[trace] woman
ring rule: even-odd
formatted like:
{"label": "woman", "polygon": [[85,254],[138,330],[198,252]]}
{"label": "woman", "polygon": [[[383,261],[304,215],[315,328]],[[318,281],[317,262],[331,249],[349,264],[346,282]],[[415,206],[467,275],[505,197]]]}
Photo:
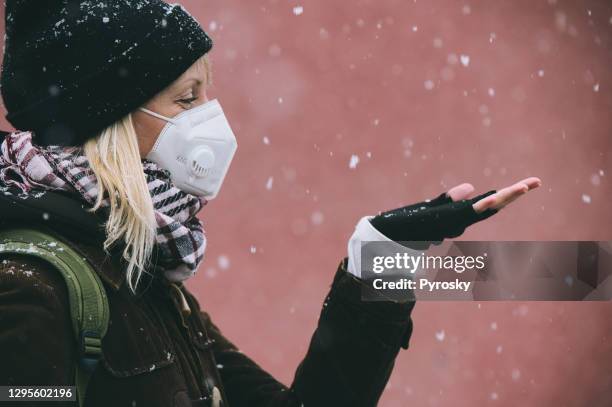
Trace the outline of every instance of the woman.
{"label": "woman", "polygon": [[[6,6],[6,39],[1,91],[8,112],[7,118],[19,131],[5,134],[1,145],[0,184],[2,188],[0,229],[14,225],[51,228],[88,261],[102,280],[110,305],[110,325],[102,343],[103,358],[91,376],[84,406],[316,406],[375,406],[391,373],[399,348],[407,349],[412,329],[412,301],[361,301],[360,267],[356,264],[361,240],[440,240],[461,235],[467,226],[487,218],[541,182],[531,177],[512,186],[469,199],[474,187],[465,183],[430,200],[361,219],[349,243],[349,253],[339,264],[306,354],[290,387],[281,384],[226,339],[182,282],[193,276],[205,253],[206,237],[197,213],[218,192],[235,150],[235,140],[218,102],[207,100],[206,87],[211,78],[207,54],[213,43],[197,22],[181,7],[156,0],[93,2],[41,2],[9,0]],[[63,279],[51,265],[25,253],[3,257],[0,268],[0,385],[74,385],[73,368],[80,355],[72,332],[67,291]]]}

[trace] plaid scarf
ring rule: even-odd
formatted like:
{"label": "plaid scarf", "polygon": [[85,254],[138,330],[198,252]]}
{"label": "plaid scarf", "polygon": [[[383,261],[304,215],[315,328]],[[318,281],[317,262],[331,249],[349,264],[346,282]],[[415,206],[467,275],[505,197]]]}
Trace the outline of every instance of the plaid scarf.
{"label": "plaid scarf", "polygon": [[[32,144],[32,134],[28,132],[15,132],[6,136],[0,147],[0,188],[7,193],[8,187],[17,187],[21,192],[18,196],[27,197],[31,196],[40,197],[48,190],[63,190],[72,192],[92,206],[96,200],[98,191],[96,178],[81,147],[67,147],[55,146],[41,147]],[[155,217],[157,224],[156,243],[159,255],[157,263],[164,271],[165,277],[172,281],[182,281],[192,276],[203,258],[206,246],[206,240],[202,222],[195,216],[207,202],[205,198],[195,196],[179,190],[171,181],[169,172],[146,159],[142,159],[142,164],[155,212]],[[102,208],[108,217],[109,200],[105,198],[102,203]]]}

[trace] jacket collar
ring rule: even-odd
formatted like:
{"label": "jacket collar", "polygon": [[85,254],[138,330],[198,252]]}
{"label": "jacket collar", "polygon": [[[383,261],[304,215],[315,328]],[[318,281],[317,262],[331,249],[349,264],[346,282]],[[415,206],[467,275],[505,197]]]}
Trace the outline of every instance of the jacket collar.
{"label": "jacket collar", "polygon": [[72,238],[67,238],[68,234],[58,231],[54,231],[74,249],[83,255],[89,262],[100,277],[104,281],[110,285],[112,289],[116,291],[120,289],[125,279],[125,266],[123,261],[121,261],[121,254],[114,250],[107,253],[103,248],[103,241],[96,242],[92,243],[81,240],[76,240]]}
{"label": "jacket collar", "polygon": [[0,191],[0,228],[12,224],[37,228],[43,228],[67,243],[86,258],[100,277],[114,290],[119,290],[125,280],[125,265],[122,259],[120,248],[116,246],[110,249],[108,253],[103,249],[103,244],[106,237],[104,226],[105,219],[97,213],[88,212],[85,202],[63,191],[47,191],[42,196],[31,195],[23,199],[17,196],[18,191],[10,190],[10,193]]}

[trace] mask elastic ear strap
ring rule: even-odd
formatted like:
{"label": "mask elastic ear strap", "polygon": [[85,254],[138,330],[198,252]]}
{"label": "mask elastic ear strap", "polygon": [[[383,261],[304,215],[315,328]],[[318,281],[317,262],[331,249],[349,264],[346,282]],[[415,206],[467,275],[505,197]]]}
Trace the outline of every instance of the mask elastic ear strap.
{"label": "mask elastic ear strap", "polygon": [[142,107],[141,107],[138,109],[153,116],[168,122],[170,122],[174,124],[174,120],[152,111]]}

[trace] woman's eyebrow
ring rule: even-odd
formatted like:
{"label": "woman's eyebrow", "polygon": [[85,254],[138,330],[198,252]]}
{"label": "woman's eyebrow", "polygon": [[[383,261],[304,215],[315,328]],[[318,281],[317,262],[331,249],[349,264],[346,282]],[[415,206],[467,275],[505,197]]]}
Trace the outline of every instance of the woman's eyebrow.
{"label": "woman's eyebrow", "polygon": [[195,78],[190,78],[184,81],[181,86],[183,86],[190,83],[194,82],[198,85],[201,85],[202,81],[203,80],[193,77]]}
{"label": "woman's eyebrow", "polygon": [[203,84],[201,80],[196,78],[191,78],[181,82],[175,87],[175,91],[173,93],[179,94],[184,92],[189,89],[190,86],[193,86],[193,84],[199,85]]}

